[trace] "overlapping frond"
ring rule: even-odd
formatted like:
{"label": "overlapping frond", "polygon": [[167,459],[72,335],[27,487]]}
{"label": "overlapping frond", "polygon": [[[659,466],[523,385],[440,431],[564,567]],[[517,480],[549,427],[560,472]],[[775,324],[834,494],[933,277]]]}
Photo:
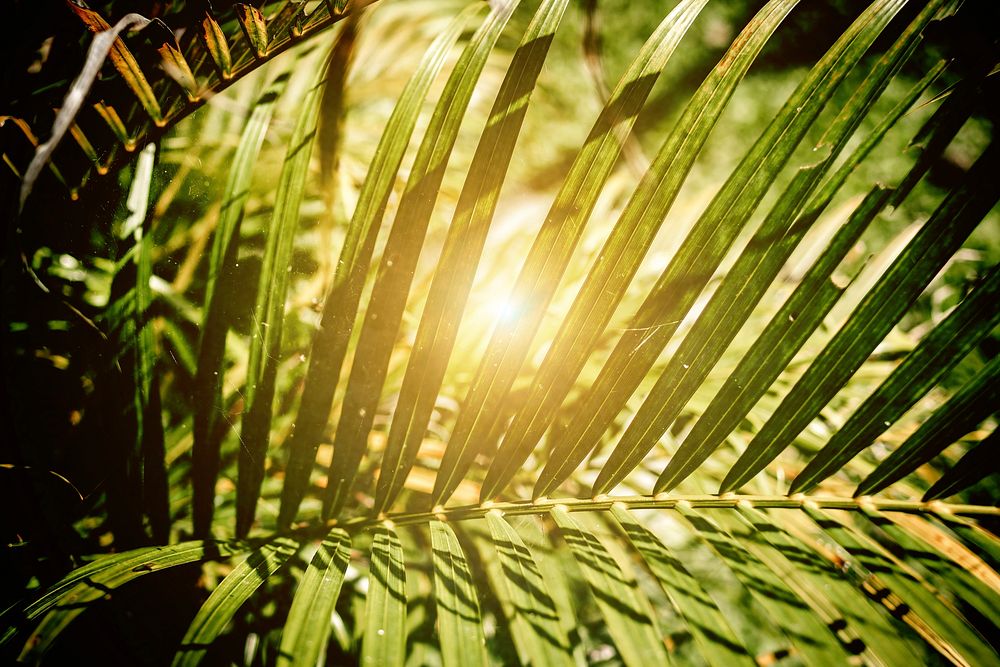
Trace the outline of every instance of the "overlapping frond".
{"label": "overlapping frond", "polygon": [[[294,45],[315,36],[371,2],[307,2],[284,0],[262,3],[187,3],[166,10],[154,3],[115,3],[99,12],[76,0],[66,0],[65,6],[51,9],[77,17],[72,21],[53,16],[48,24],[32,25],[36,33],[21,36],[24,44],[54,43],[53,59],[42,58],[32,76],[16,82],[11,93],[22,96],[6,100],[26,129],[21,138],[7,132],[0,147],[5,162],[17,173],[23,173],[33,154],[18,144],[26,138],[34,143],[49,138],[53,108],[63,107],[63,97],[70,93],[86,98],[72,125],[67,147],[54,154],[53,166],[59,178],[75,195],[93,175],[103,175],[127,162],[136,151],[208,101],[213,96]],[[134,34],[121,34],[114,42],[104,67],[118,75],[97,81],[93,87],[75,89],[71,78],[78,53],[71,55],[87,34],[105,32],[126,10],[143,18]]]}
{"label": "overlapping frond", "polygon": [[[955,522],[998,515],[995,509],[900,502],[752,497],[731,500],[700,496],[661,499],[625,496],[615,500],[501,504],[406,518],[400,525],[368,519],[333,530],[321,543],[298,586],[282,642],[280,663],[311,665],[324,654],[331,610],[358,596],[366,597],[361,652],[365,664],[405,664],[408,577],[425,577],[431,569],[443,665],[480,664],[506,640],[526,664],[576,664],[553,595],[572,578],[581,577],[590,585],[578,613],[591,605],[600,615],[619,658],[627,665],[694,661],[715,665],[749,664],[787,654],[813,665],[848,664],[858,657],[868,664],[894,665],[905,659],[924,663],[989,664],[997,655],[991,643],[998,618],[1000,582],[978,546],[953,533]],[[228,556],[236,549],[250,554],[221,581],[193,620],[173,663],[196,664],[248,597],[318,532],[313,528],[254,546],[196,542],[160,550],[144,549],[102,559],[73,574],[22,613],[20,623],[41,619],[40,627],[28,639],[22,657],[41,658],[56,632],[90,604],[140,575],[186,563]],[[543,577],[538,562],[552,556],[529,535],[538,528],[521,522],[520,516],[549,526],[550,549],[569,549],[576,572],[547,569]],[[717,584],[724,578],[735,578],[741,591],[770,613],[750,628]],[[665,603],[676,613],[668,642],[653,610]],[[511,626],[507,638],[483,630],[484,619]],[[367,570],[365,593],[345,584],[358,579],[360,570]],[[693,577],[688,567],[713,568],[713,579]],[[414,547],[429,535],[434,548],[428,553]],[[647,569],[654,577],[637,579],[636,568]],[[351,542],[367,545],[351,556]],[[21,637],[14,629],[4,639],[5,643]]]}

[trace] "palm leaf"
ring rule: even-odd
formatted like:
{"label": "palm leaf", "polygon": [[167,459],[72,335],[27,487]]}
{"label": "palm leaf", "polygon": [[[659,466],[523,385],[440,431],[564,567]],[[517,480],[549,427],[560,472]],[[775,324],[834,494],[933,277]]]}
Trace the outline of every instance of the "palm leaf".
{"label": "palm leaf", "polygon": [[[8,627],[1,641],[5,644],[15,636],[18,625],[40,618],[41,621],[28,638],[21,655],[22,659],[38,659],[45,654],[60,631],[86,609],[87,605],[103,598],[116,588],[147,574],[186,563],[225,558],[246,550],[247,545],[236,542],[208,541],[183,542],[169,547],[153,547],[129,551],[98,559],[73,571],[53,586],[43,595],[26,606],[21,615],[24,619],[8,618]],[[9,609],[4,615],[13,615]]]}
{"label": "palm leaf", "polygon": [[[1000,275],[996,271],[919,344],[907,358],[837,433],[794,481],[790,492],[812,489],[826,475],[840,468],[884,430],[886,423],[892,424],[988,334],[1000,321],[1000,314],[985,304],[995,303],[996,297],[994,291],[1000,289]],[[899,384],[897,378],[905,378],[904,385]]]}
{"label": "palm leaf", "polygon": [[[605,389],[599,379],[593,394],[602,397],[599,404],[584,408],[585,414],[604,415],[616,413],[644,376],[711,275],[711,269],[719,264],[745,221],[761,200],[767,188],[838,85],[901,6],[893,3],[873,3],[838,40],[810,72],[747,154],[686,238],[684,244],[660,278],[631,322],[630,330],[620,341],[602,373],[615,387]],[[594,491],[602,492],[617,484],[653,445],[650,436],[644,437],[638,426],[624,436],[598,478]],[[602,430],[599,419],[591,418],[587,429],[573,431],[567,436],[593,443]]]}
{"label": "palm leaf", "polygon": [[1000,397],[1000,362],[994,359],[971,381],[964,386],[911,436],[867,477],[860,483],[855,495],[873,494],[906,475],[942,451],[945,447],[973,429],[993,412],[992,408]]}
{"label": "palm leaf", "polygon": [[469,170],[433,281],[430,287],[414,346],[414,352],[407,366],[380,473],[375,509],[380,512],[393,502],[412,466],[444,377],[463,309],[466,304],[502,185],[527,108],[526,92],[534,88],[554,33],[566,8],[566,2],[542,3],[528,27],[505,77]]}
{"label": "palm leaf", "polygon": [[414,128],[421,103],[468,17],[467,12],[456,18],[428,49],[401,95],[388,122],[359,195],[358,202],[325,303],[320,327],[313,342],[313,349],[321,352],[312,355],[301,402],[298,425],[289,444],[288,482],[284,485],[279,523],[284,526],[292,520],[305,493],[309,475],[319,442],[325,427],[356,316],[358,306],[376,240],[379,222],[385,211],[393,182]]}
{"label": "palm leaf", "polygon": [[366,623],[361,654],[361,663],[375,665],[397,665],[403,663],[406,636],[404,627],[406,615],[405,569],[402,548],[398,537],[390,525],[382,525],[375,528],[372,548],[371,575],[365,613]]}
{"label": "palm leaf", "polygon": [[[786,558],[788,563],[782,562],[783,568],[793,580],[799,576],[806,579],[798,585],[807,587],[815,605],[829,604],[833,608],[828,611],[831,627],[843,627],[839,632],[844,635],[850,652],[863,651],[866,660],[888,665],[919,659],[922,653],[918,637],[894,624],[892,616],[879,604],[842,577],[832,564],[824,560],[812,558],[808,549],[775,522],[775,518],[757,510],[745,502],[739,509],[743,519],[753,530],[742,528],[740,532],[748,539],[751,549],[761,557],[766,549],[772,559]],[[739,519],[730,519],[730,523],[738,523]],[[769,544],[774,549],[767,549],[763,544]]]}
{"label": "palm leaf", "polygon": [[661,584],[664,590],[687,623],[690,630],[697,640],[700,651],[710,665],[727,665],[750,664],[753,659],[730,628],[725,617],[694,576],[687,571],[681,561],[623,505],[614,505],[611,510],[615,518],[625,531],[632,544],[641,555]]}
{"label": "palm leaf", "polygon": [[[869,658],[893,665],[894,656],[920,654],[920,646],[903,628],[906,623],[950,660],[975,662],[993,654],[976,631],[967,629],[964,617],[918,574],[828,515],[831,510],[861,520],[867,512],[905,512],[915,517],[934,513],[916,502],[870,500],[863,507],[839,498],[797,501],[786,498],[753,497],[742,500],[691,496],[658,500],[640,496],[601,501],[577,500],[498,504],[497,508],[448,509],[440,516],[456,523],[485,517],[493,536],[492,553],[504,569],[492,580],[508,602],[519,641],[527,641],[527,661],[548,664],[571,662],[552,599],[523,539],[500,515],[552,514],[598,600],[616,643],[630,641],[622,659],[641,659],[642,651],[659,653],[663,647],[648,634],[653,629],[644,600],[598,539],[574,514],[613,510],[644,557],[667,553],[665,544],[633,512],[654,509],[682,520],[692,534],[705,541],[755,597],[772,612],[790,649],[819,664],[839,663],[856,650],[870,651]],[[167,549],[156,555],[149,549],[102,559],[77,572],[32,607],[30,618],[69,602],[69,619],[64,611],[41,627],[54,633],[81,611],[79,590],[94,600],[140,575],[188,562],[233,554],[228,544],[195,542]],[[401,665],[405,592],[402,549],[392,527],[364,520],[347,527],[350,535],[375,526],[367,609],[366,654],[378,661]],[[298,540],[279,539],[256,550],[222,582],[199,613],[176,660],[195,662],[248,596],[294,553]],[[302,600],[313,600],[325,586],[332,597],[322,602],[329,609],[347,561],[343,558],[346,535],[337,531],[325,542],[301,586]],[[826,531],[820,542],[796,537],[800,532],[779,527],[790,511],[801,525],[803,509]],[[692,598],[692,590],[670,587],[670,592],[688,618],[695,619],[707,600]],[[941,516],[997,514],[997,509],[940,505]],[[875,617],[857,607],[865,594],[894,613]],[[405,523],[432,531],[432,515],[400,517]],[[290,618],[288,630],[298,646],[306,639],[301,622]],[[482,581],[473,571],[466,594],[482,595]],[[712,629],[712,645],[705,650],[706,659],[724,649]],[[745,638],[731,636],[736,654],[748,651]],[[664,574],[670,562],[657,555],[653,571]],[[33,655],[49,645],[29,640]],[[760,511],[769,509],[775,516],[769,521]],[[452,555],[458,543],[449,540]],[[822,566],[824,558],[837,568]],[[312,620],[328,618],[319,612]]]}
{"label": "palm leaf", "polygon": [[282,636],[280,664],[310,666],[317,664],[322,654],[330,633],[330,616],[341,589],[349,559],[350,537],[342,530],[334,529],[321,543],[302,578],[292,604]]}
{"label": "palm leaf", "polygon": [[767,425],[758,433],[720,487],[724,491],[735,488],[746,482],[783,449],[796,434],[812,419],[895,324],[930,279],[951,256],[994,204],[1000,194],[986,185],[987,174],[994,169],[994,150],[988,150],[980,159],[963,185],[948,197],[852,314],[850,318],[818,357],[771,417]]}
{"label": "palm leaf", "polygon": [[[928,579],[940,590],[947,591],[950,602],[959,608],[973,608],[983,615],[987,621],[986,625],[997,625],[997,612],[1000,608],[1000,595],[987,582],[968,571],[946,556],[944,552],[918,538],[884,514],[870,508],[862,508],[866,517],[878,530],[876,539],[882,536],[889,539],[878,540],[896,553],[902,553],[906,561],[914,564],[929,575]],[[980,625],[980,632],[989,631]]]}
{"label": "palm leaf", "polygon": [[498,598],[506,602],[504,610],[511,625],[523,662],[550,665],[567,665],[574,664],[567,639],[559,624],[556,607],[534,558],[521,537],[504,518],[498,509],[485,514],[493,544],[486,548],[494,552],[492,557],[498,560],[501,570],[495,578]]}
{"label": "palm leaf", "polygon": [[[484,497],[490,498],[508,482],[551,420],[540,416],[551,415],[568,392],[577,373],[608,322],[642,260],[694,161],[738,83],[770,35],[795,3],[769,3],[745,30],[746,39],[739,41],[694,96],[670,137],[664,143],[608,239],[547,357],[551,360],[540,368],[533,392],[527,397],[526,406],[515,418],[498,455],[498,466],[487,478]],[[564,468],[574,469],[585,452],[573,450],[564,460]],[[575,368],[569,364],[579,358]]]}
{"label": "palm leaf", "polygon": [[668,660],[660,639],[660,631],[653,621],[650,604],[638,589],[635,579],[628,575],[608,552],[594,533],[584,527],[562,507],[557,505],[551,510],[551,515],[562,537],[569,546],[603,614],[609,633],[616,643],[620,656],[626,664],[635,666],[652,663],[665,664]]}
{"label": "palm leaf", "polygon": [[464,553],[453,530],[443,522],[432,522],[430,526],[435,565],[435,599],[438,618],[443,664],[448,665],[487,665],[480,611],[473,579]]}
{"label": "palm leaf", "polygon": [[267,455],[278,361],[280,356],[286,295],[290,279],[290,261],[308,169],[318,121],[317,114],[326,80],[326,72],[322,70],[314,85],[307,92],[291,137],[279,184],[264,256],[254,313],[254,334],[251,338],[247,375],[246,412],[242,426],[237,507],[237,534],[246,535],[254,518]]}
{"label": "palm leaf", "polygon": [[286,538],[280,538],[253,552],[229,574],[212,593],[199,610],[184,636],[172,664],[177,667],[184,665],[196,665],[201,662],[214,639],[222,632],[240,606],[297,551],[299,544]]}
{"label": "palm leaf", "polygon": [[468,393],[436,478],[432,501],[436,503],[449,497],[481,448],[481,442],[489,440],[501,412],[501,404],[523,362],[534,334],[581,235],[583,226],[592,212],[601,188],[608,177],[621,150],[621,137],[628,134],[643,103],[696,13],[699,4],[686,2],[665,18],[623,75],[573,163],[546,217],[508,299],[519,310],[516,327],[500,323],[494,333]]}
{"label": "palm leaf", "polygon": [[896,593],[919,620],[927,626],[928,637],[939,652],[958,664],[978,664],[992,660],[996,653],[989,645],[937,591],[928,587],[920,575],[903,564],[894,563],[890,555],[872,542],[822,511],[807,506],[806,511],[822,530],[870,572],[878,572],[888,588]]}
{"label": "palm leaf", "polygon": [[193,466],[196,476],[193,481],[192,508],[196,534],[206,535],[211,525],[214,486],[219,466],[219,439],[216,433],[217,413],[224,409],[221,389],[227,329],[225,304],[236,287],[227,276],[231,276],[237,257],[240,228],[245,204],[251,189],[252,168],[259,154],[277,99],[287,82],[288,74],[279,75],[257,101],[241,136],[227,181],[220,218],[214,235],[208,276],[205,289],[204,319],[202,323],[196,379],[196,411],[194,421]]}
{"label": "palm leaf", "polygon": [[446,84],[419,149],[382,257],[356,350],[356,363],[352,366],[334,444],[334,456],[330,466],[330,484],[324,503],[324,517],[340,514],[355,480],[354,474],[367,447],[367,437],[373,422],[390,356],[395,343],[407,296],[441,182],[465,111],[488,56],[515,8],[517,2],[505,2],[494,9],[466,46]]}
{"label": "palm leaf", "polygon": [[995,444],[1000,435],[995,431],[966,454],[924,494],[923,500],[928,501],[953,495],[990,475],[996,473],[990,468],[989,463],[994,455]]}

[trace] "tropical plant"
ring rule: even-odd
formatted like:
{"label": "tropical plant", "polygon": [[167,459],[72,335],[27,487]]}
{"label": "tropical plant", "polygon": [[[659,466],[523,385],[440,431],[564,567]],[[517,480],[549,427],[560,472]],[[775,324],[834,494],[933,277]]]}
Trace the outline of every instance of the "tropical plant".
{"label": "tropical plant", "polygon": [[[679,0],[666,9],[625,3],[618,10],[569,0],[383,3],[367,7],[328,2],[151,5],[154,19],[75,3],[55,24],[33,23],[48,38],[2,118],[10,220],[4,268],[6,388],[15,443],[3,474],[23,515],[10,520],[2,651],[24,662],[79,660],[83,652],[121,663],[370,664],[997,664],[1000,594],[995,413],[1000,397],[997,149],[990,134],[997,80],[996,8],[953,0],[875,0],[869,4]],[[55,406],[35,400],[68,379],[78,386]],[[641,47],[633,39],[654,11],[657,17]],[[99,620],[128,624],[108,634]]]}

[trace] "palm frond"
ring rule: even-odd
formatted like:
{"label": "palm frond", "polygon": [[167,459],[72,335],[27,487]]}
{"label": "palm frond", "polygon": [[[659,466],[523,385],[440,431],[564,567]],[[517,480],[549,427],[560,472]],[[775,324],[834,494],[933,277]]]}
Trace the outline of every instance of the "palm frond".
{"label": "palm frond", "polygon": [[[785,31],[800,28],[798,0],[768,0],[684,97],[680,79],[717,7],[705,0],[679,0],[622,66],[618,85],[603,95],[595,3],[588,6],[590,29],[567,0],[479,4],[443,0],[361,10],[325,44],[311,42],[255,76],[248,74],[345,15],[344,3],[238,3],[221,15],[185,9],[170,17],[190,28],[179,35],[158,22],[115,43],[110,56],[117,76],[98,83],[71,134],[87,160],[71,169],[60,151],[52,169],[74,189],[92,168],[113,174],[121,164],[111,140],[129,152],[153,139],[131,172],[118,171],[130,194],[109,238],[128,247],[78,280],[86,299],[102,288],[101,319],[117,364],[110,372],[114,469],[78,527],[114,548],[6,609],[0,655],[34,663],[50,658],[67,626],[164,570],[190,574],[200,607],[175,642],[174,664],[495,664],[934,664],[987,665],[1000,661],[1000,561],[995,486],[979,482],[995,471],[1000,270],[967,244],[996,221],[998,149],[981,119],[980,99],[996,89],[997,47],[953,53],[933,36],[974,11],[953,0],[874,0],[852,17],[755,123],[753,137],[733,136],[732,126]],[[541,169],[534,154],[559,143],[560,119],[542,118],[553,95],[568,90],[579,97],[573,147]],[[557,61],[584,39],[599,100],[589,109]],[[198,115],[164,135],[183,115],[241,78],[239,112]],[[179,193],[185,178],[211,171],[228,174],[216,192]],[[37,145],[34,123],[6,114],[10,135]],[[940,188],[940,164],[958,145],[966,159]],[[107,26],[106,13],[73,4],[91,31]],[[70,284],[71,262],[56,261],[46,275]],[[201,136],[237,139],[192,156]],[[175,181],[158,189],[155,166],[169,162]],[[39,257],[18,247],[27,271],[44,273]],[[34,198],[22,214],[29,223],[43,215]],[[20,175],[19,158],[5,143],[4,159]],[[187,222],[176,201],[203,209]]]}

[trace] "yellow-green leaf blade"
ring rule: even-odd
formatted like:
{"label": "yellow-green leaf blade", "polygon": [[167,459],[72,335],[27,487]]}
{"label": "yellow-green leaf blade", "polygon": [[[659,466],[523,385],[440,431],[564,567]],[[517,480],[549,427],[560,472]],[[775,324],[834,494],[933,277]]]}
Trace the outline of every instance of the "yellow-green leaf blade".
{"label": "yellow-green leaf blade", "polygon": [[995,406],[1000,404],[1000,356],[996,356],[972,380],[968,382],[927,420],[922,423],[916,432],[888,457],[858,486],[855,495],[859,496],[877,493],[931,459],[959,438],[972,430],[995,411]]}
{"label": "yellow-green leaf blade", "polygon": [[361,665],[368,667],[396,666],[405,664],[406,578],[402,546],[393,528],[384,524],[375,529],[371,552],[371,563],[362,642]]}
{"label": "yellow-green leaf blade", "polygon": [[292,602],[282,634],[281,645],[277,663],[281,667],[314,667],[324,651],[331,628],[331,615],[338,597],[350,559],[351,540],[347,533],[340,529],[334,529],[322,542],[301,579]]}
{"label": "yellow-green leaf blade", "polygon": [[434,569],[434,594],[438,617],[438,633],[441,645],[442,660],[445,667],[456,667],[488,664],[477,592],[467,559],[453,530],[448,524],[438,521],[431,521],[430,528],[432,542]]}
{"label": "yellow-green leaf blade", "polygon": [[990,646],[953,607],[926,586],[925,582],[912,570],[903,566],[877,545],[854,529],[834,518],[832,512],[820,510],[807,504],[805,509],[809,515],[832,540],[858,560],[867,571],[877,573],[891,591],[899,596],[902,600],[927,627],[925,638],[947,658],[960,664],[989,664],[997,660],[997,654]]}
{"label": "yellow-green leaf blade", "polygon": [[568,641],[560,626],[555,604],[547,589],[546,584],[531,553],[515,530],[510,526],[499,511],[491,510],[485,516],[495,550],[500,562],[503,574],[501,587],[510,601],[514,616],[511,620],[516,640],[520,639],[529,658],[541,665],[574,665]]}
{"label": "yellow-green leaf blade", "polygon": [[246,405],[242,426],[237,485],[237,535],[246,535],[254,520],[268,451],[274,392],[281,345],[285,305],[290,277],[290,263],[294,240],[299,221],[299,208],[304,198],[312,149],[316,136],[319,106],[326,80],[326,70],[321,68],[316,80],[304,95],[282,167],[262,262],[254,314],[254,328],[251,336],[245,397]]}
{"label": "yellow-green leaf blade", "polygon": [[986,619],[992,627],[977,626],[986,637],[1000,630],[1000,593],[972,572],[962,563],[949,557],[932,543],[916,536],[895,522],[887,515],[868,505],[862,505],[863,515],[881,535],[887,536],[899,549],[904,561],[917,563],[928,573],[929,579],[939,590],[949,591],[949,600],[960,609],[970,605]]}
{"label": "yellow-green leaf blade", "polygon": [[564,0],[547,0],[541,4],[525,33],[510,65],[471,163],[427,298],[392,420],[378,482],[375,511],[382,511],[392,503],[412,465],[433,409],[457,335],[458,326],[469,295],[501,189],[528,104],[552,40],[568,3]]}
{"label": "yellow-green leaf blade", "polygon": [[298,550],[299,542],[286,538],[279,538],[249,555],[247,559],[234,568],[216,588],[202,606],[191,623],[172,662],[174,667],[199,665],[210,645],[223,631],[243,603]]}
{"label": "yellow-green leaf blade", "polygon": [[772,621],[779,626],[806,664],[820,666],[846,663],[849,655],[830,629],[817,617],[807,603],[800,597],[777,575],[754,555],[710,519],[683,503],[679,503],[677,508],[680,514],[696,533],[725,563],[740,582],[768,613]]}
{"label": "yellow-green leaf blade", "polygon": [[671,32],[675,17],[671,15],[658,26],[624,74],[598,118],[582,148],[577,154],[518,275],[508,301],[519,305],[521,311],[516,322],[498,323],[466,397],[440,466],[432,496],[433,503],[443,502],[452,494],[477,454],[481,443],[489,437],[501,405],[523,362],[532,340],[600,193],[621,151],[620,137],[628,134],[655,81],[666,65],[678,37]]}
{"label": "yellow-green leaf blade", "polygon": [[320,439],[326,426],[376,241],[379,223],[384,213],[400,164],[416,123],[422,102],[468,19],[478,8],[473,5],[454,19],[429,47],[402,92],[383,132],[367,175],[363,183],[331,285],[325,300],[320,327],[315,334],[295,429],[288,443],[289,454],[278,525],[284,528],[291,523],[306,492]]}
{"label": "yellow-green leaf blade", "polygon": [[473,36],[461,55],[445,86],[417,154],[382,256],[356,350],[337,428],[323,513],[324,517],[339,514],[345,503],[367,446],[367,438],[377,411],[382,387],[396,341],[417,263],[447,164],[452,152],[465,113],[488,57],[519,1],[511,0],[497,6]]}
{"label": "yellow-green leaf blade", "polygon": [[960,187],[951,192],[898,258],[867,294],[844,325],[816,358],[764,426],[756,435],[721,485],[723,491],[734,489],[750,479],[779,454],[803,429],[851,376],[860,364],[892,328],[929,281],[960,246],[1000,196],[1000,189],[990,185],[995,174],[1000,150],[994,144],[975,164]]}
{"label": "yellow-green leaf blade", "polygon": [[277,101],[289,78],[287,73],[278,76],[256,102],[238,143],[227,179],[217,225],[214,232],[205,291],[195,386],[192,468],[192,518],[196,536],[209,535],[214,505],[215,485],[219,467],[219,441],[214,429],[219,412],[223,410],[221,391],[227,327],[226,307],[232,290],[236,288],[232,272],[235,263],[244,206],[250,193],[253,171]]}
{"label": "yellow-green leaf blade", "polygon": [[796,478],[789,493],[808,491],[825,478],[843,467],[851,458],[873,442],[886,428],[886,424],[894,423],[975,347],[1000,321],[1000,311],[995,307],[1000,295],[1000,268],[995,268],[981,285],[968,296],[908,354],[904,360],[880,386],[865,401]]}
{"label": "yellow-green leaf blade", "polygon": [[612,508],[612,514],[622,527],[630,541],[659,580],[663,589],[685,620],[698,645],[698,649],[708,663],[716,667],[756,664],[753,658],[734,633],[723,615],[695,578],[666,546],[641,524],[637,518],[622,505],[615,504]]}
{"label": "yellow-green leaf blade", "polygon": [[738,508],[744,525],[733,515],[724,521],[720,510],[711,514],[748,548],[777,573],[788,572],[781,577],[788,582],[796,580],[796,589],[837,633],[849,651],[860,653],[869,662],[888,666],[921,661],[924,650],[917,636],[891,616],[883,606],[868,598],[838,571],[823,564],[823,560],[787,532],[770,516],[753,508],[749,502],[742,502]]}
{"label": "yellow-green leaf blade", "polygon": [[625,573],[595,535],[584,527],[563,508],[556,506],[550,513],[579,565],[604,616],[608,631],[615,643],[622,661],[632,667],[655,664],[666,665],[669,661],[659,629],[651,616],[650,603],[639,590],[635,580]]}

